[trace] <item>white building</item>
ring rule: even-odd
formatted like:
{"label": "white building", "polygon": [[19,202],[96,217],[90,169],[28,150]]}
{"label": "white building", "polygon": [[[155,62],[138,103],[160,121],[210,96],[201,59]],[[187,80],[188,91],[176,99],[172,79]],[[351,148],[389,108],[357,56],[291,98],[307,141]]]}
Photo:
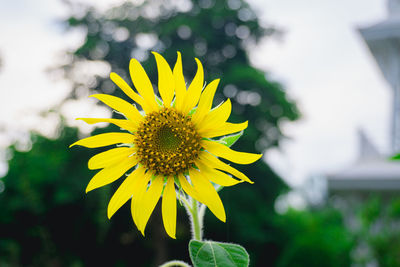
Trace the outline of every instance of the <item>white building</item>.
{"label": "white building", "polygon": [[[400,161],[391,160],[390,157],[400,153],[400,0],[388,0],[388,16],[386,20],[368,27],[360,28],[359,31],[381,71],[382,74],[392,90],[393,94],[390,149],[390,155],[382,155],[361,129],[359,133],[359,157],[355,163],[340,171],[327,176],[327,184],[328,194],[334,205],[343,212],[346,224],[357,237],[357,244],[352,254],[353,266],[368,266],[377,267],[381,264],[377,258],[376,251],[370,241],[377,237],[382,233],[390,231],[390,235],[398,236],[400,232],[400,222],[391,215],[390,206],[396,198],[400,198]],[[370,203],[378,203],[376,217],[365,220],[359,218],[364,207],[369,207]],[[391,242],[388,238],[387,242]]]}
{"label": "white building", "polygon": [[359,135],[359,158],[354,164],[343,170],[329,175],[327,181],[329,195],[347,195],[347,197],[358,197],[372,192],[379,193],[384,193],[384,195],[391,195],[390,192],[394,192],[398,193],[400,190],[400,161],[393,161],[389,160],[390,156],[400,153],[400,0],[388,0],[388,17],[384,21],[365,28],[360,28],[359,31],[380,69],[382,74],[393,91],[393,97],[391,131],[391,144],[390,151],[391,155],[382,155],[368,138],[364,132],[360,130]]}

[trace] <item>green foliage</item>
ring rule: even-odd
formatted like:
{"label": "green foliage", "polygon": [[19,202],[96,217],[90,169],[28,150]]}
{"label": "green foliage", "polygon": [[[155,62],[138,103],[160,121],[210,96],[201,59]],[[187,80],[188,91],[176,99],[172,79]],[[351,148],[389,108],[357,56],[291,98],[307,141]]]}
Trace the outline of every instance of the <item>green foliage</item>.
{"label": "green foliage", "polygon": [[400,266],[400,235],[398,231],[394,233],[388,229],[384,229],[383,231],[373,237],[369,238],[369,244],[373,248],[373,253],[378,262],[380,267],[395,267]]}
{"label": "green foliage", "polygon": [[398,154],[393,156],[389,159],[394,160],[400,160],[400,154]]}
{"label": "green foliage", "polygon": [[[4,181],[5,189],[0,195],[0,266],[136,266],[153,266],[165,260],[153,256],[161,253],[158,248],[150,244],[163,244],[163,239],[160,232],[156,232],[144,239],[133,227],[133,223],[128,208],[114,216],[112,221],[107,220],[106,209],[113,191],[119,183],[96,190],[86,195],[85,190],[87,184],[95,172],[87,170],[87,160],[98,151],[90,151],[84,148],[78,148],[68,149],[68,146],[80,138],[76,128],[60,128],[60,136],[56,139],[50,139],[36,134],[32,134],[32,148],[28,151],[18,151],[14,145],[9,148],[10,159],[8,174],[0,180]],[[185,239],[182,224],[178,224],[178,232]],[[135,251],[140,251],[141,257],[131,257]],[[150,227],[158,229],[158,225],[153,223]]]}
{"label": "green foliage", "polygon": [[[27,265],[32,264],[37,266],[42,262],[48,261],[53,257],[55,242],[62,240],[66,243],[73,236],[67,236],[71,232],[70,228],[78,229],[96,223],[101,228],[107,227],[107,221],[97,221],[98,213],[96,209],[90,217],[82,211],[86,209],[95,208],[98,204],[91,202],[86,203],[86,207],[80,205],[84,197],[82,185],[87,181],[91,174],[86,168],[86,164],[81,161],[81,157],[88,157],[90,153],[83,151],[67,151],[68,145],[78,137],[76,129],[67,128],[61,134],[58,140],[50,140],[34,133],[31,138],[33,143],[30,152],[18,151],[14,145],[8,149],[13,158],[9,163],[9,172],[3,179],[5,186],[5,190],[0,196],[0,203],[2,212],[0,218],[0,255],[4,255],[0,259],[0,264]],[[74,219],[77,215],[81,217],[79,221]],[[95,237],[88,230],[87,235]]]}
{"label": "green foliage", "polygon": [[364,226],[365,226],[369,225],[375,221],[380,218],[382,210],[381,211],[382,205],[382,203],[380,198],[376,196],[374,196],[364,203],[365,204],[361,207],[359,216]]}
{"label": "green foliage", "polygon": [[389,208],[389,215],[391,218],[400,219],[400,199],[394,199],[391,203],[391,204]]}
{"label": "green foliage", "polygon": [[359,218],[362,223],[362,227],[358,234],[359,242],[363,242],[367,243],[372,254],[366,260],[375,259],[381,267],[391,267],[400,266],[400,229],[399,225],[400,203],[400,199],[394,196],[388,195],[384,197],[375,195],[377,196],[371,196],[368,201],[365,202],[360,211]]}
{"label": "green foliage", "polygon": [[191,240],[189,244],[189,251],[192,262],[195,267],[216,267],[220,266],[229,267],[247,267],[249,264],[249,256],[245,249],[241,246],[236,244],[210,241],[203,241]]}
{"label": "green foliage", "polygon": [[284,215],[278,217],[276,222],[285,232],[279,233],[284,245],[282,254],[276,265],[277,267],[296,266],[313,266],[317,267],[322,265],[327,267],[346,266],[351,266],[350,252],[353,247],[353,241],[350,234],[343,224],[341,216],[338,211],[327,209],[317,211],[300,211],[290,210]]}

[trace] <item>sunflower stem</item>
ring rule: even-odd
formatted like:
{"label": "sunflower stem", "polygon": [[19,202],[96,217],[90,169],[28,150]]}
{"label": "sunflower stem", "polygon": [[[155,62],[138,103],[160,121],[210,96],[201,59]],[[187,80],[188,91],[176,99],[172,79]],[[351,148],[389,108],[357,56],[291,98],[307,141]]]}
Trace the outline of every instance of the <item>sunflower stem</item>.
{"label": "sunflower stem", "polygon": [[180,200],[183,204],[183,205],[185,208],[188,214],[191,215],[191,206],[188,201],[188,200],[185,196],[181,195],[180,196]]}
{"label": "sunflower stem", "polygon": [[192,235],[192,239],[201,241],[202,239],[202,227],[203,221],[202,223],[203,217],[204,216],[198,216],[200,215],[198,211],[199,211],[198,205],[198,201],[192,198],[191,201],[192,204],[192,208],[188,210],[190,210],[191,221]]}
{"label": "sunflower stem", "polygon": [[181,200],[189,216],[190,220],[192,236],[192,239],[201,241],[202,239],[202,233],[203,221],[205,210],[203,206],[206,206],[199,203],[199,202],[190,196],[184,197],[186,196],[180,195],[179,199]]}

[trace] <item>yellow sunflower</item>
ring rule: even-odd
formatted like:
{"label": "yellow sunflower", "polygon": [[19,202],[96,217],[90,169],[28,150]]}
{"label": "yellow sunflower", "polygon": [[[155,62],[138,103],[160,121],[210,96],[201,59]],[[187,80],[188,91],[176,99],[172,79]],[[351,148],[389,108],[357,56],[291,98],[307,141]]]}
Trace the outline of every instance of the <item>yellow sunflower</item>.
{"label": "yellow sunflower", "polygon": [[123,115],[127,119],[89,118],[78,118],[90,124],[104,122],[112,123],[129,132],[104,133],[79,140],[70,146],[78,145],[90,148],[94,148],[120,144],[115,147],[94,156],[88,162],[89,169],[101,169],[90,181],[86,189],[87,192],[113,182],[132,169],[110,200],[107,213],[109,218],[124,204],[131,199],[131,214],[134,222],[143,235],[149,218],[162,195],[162,214],[164,226],[168,235],[175,239],[176,225],[176,189],[183,189],[185,193],[207,206],[218,219],[225,222],[226,217],[224,207],[213,184],[224,186],[231,186],[244,181],[252,183],[246,175],[218,159],[218,157],[240,164],[251,164],[263,155],[235,151],[213,138],[238,132],[247,128],[247,121],[239,124],[226,122],[231,112],[231,103],[229,99],[211,110],[214,96],[220,79],[212,81],[203,89],[204,74],[201,62],[196,58],[198,68],[195,76],[187,89],[183,74],[181,56],[179,52],[173,71],[161,54],[153,52],[158,67],[158,90],[162,100],[155,95],[152,84],[140,63],[135,58],[130,61],[129,70],[136,93],[117,73],[111,73],[110,78],[125,94],[141,107],[142,111],[138,110],[136,106],[114,96],[103,94],[91,95]]}

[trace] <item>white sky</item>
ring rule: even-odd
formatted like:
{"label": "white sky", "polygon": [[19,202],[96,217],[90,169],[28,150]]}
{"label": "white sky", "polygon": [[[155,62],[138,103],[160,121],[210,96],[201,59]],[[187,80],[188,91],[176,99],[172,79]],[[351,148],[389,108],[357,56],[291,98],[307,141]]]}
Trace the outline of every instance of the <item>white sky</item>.
{"label": "white sky", "polygon": [[299,1],[287,0],[271,1],[255,0],[251,1],[262,11],[262,19],[269,21],[286,31],[283,41],[268,41],[258,50],[251,53],[256,65],[266,69],[284,83],[291,97],[297,101],[303,116],[300,121],[284,125],[284,132],[293,139],[284,142],[279,150],[273,150],[268,153],[266,158],[283,177],[292,185],[300,185],[310,176],[339,170],[354,161],[358,157],[357,129],[362,127],[382,152],[387,152],[389,144],[389,124],[391,108],[391,91],[384,80],[368,49],[357,30],[358,27],[368,26],[386,18],[386,2],[382,0],[337,0],[333,1],[323,0],[307,0]]}
{"label": "white sky", "polygon": [[[267,161],[292,185],[297,186],[302,184],[310,174],[328,172],[340,169],[355,160],[357,155],[356,129],[361,126],[382,151],[388,151],[389,116],[391,101],[391,94],[367,48],[356,30],[357,26],[365,26],[385,18],[385,0],[302,0],[251,0],[252,5],[256,7],[263,21],[272,23],[286,31],[283,40],[268,40],[250,53],[252,60],[257,66],[270,72],[275,78],[284,83],[289,95],[297,101],[303,116],[299,122],[284,125],[284,133],[292,139],[284,142],[279,150],[272,150],[266,156]],[[61,51],[78,43],[80,39],[79,33],[64,35],[55,25],[55,20],[66,13],[66,9],[57,0],[14,0],[0,3],[0,53],[3,63],[0,73],[0,152],[13,139],[23,138],[25,130],[34,128],[46,133],[53,129],[54,119],[42,120],[37,113],[46,110],[56,103],[68,93],[68,83],[52,79],[44,71],[59,61]],[[106,113],[102,110],[97,110],[86,102],[85,104],[71,103],[68,108],[70,119],[91,113]],[[121,0],[105,1],[86,0],[88,2],[97,3],[103,7]],[[0,164],[0,175],[6,170]],[[7,135],[1,133],[6,130]]]}

